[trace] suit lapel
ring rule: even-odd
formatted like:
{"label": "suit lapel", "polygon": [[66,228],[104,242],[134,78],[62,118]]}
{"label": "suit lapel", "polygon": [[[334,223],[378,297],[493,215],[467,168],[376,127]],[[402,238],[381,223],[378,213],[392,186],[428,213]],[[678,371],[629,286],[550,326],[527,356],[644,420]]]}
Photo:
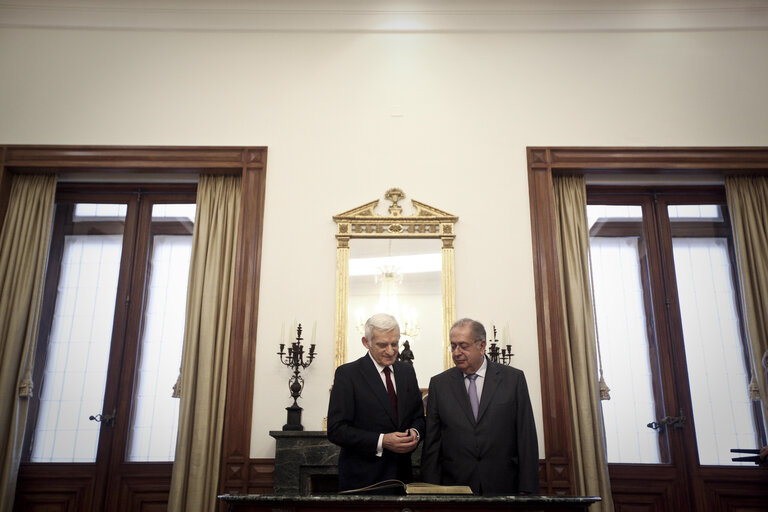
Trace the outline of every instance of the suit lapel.
{"label": "suit lapel", "polygon": [[453,393],[458,404],[463,413],[471,424],[475,424],[475,420],[472,411],[464,381],[464,375],[459,368],[451,368],[450,379],[450,384],[451,392]]}
{"label": "suit lapel", "polygon": [[[360,368],[360,372],[364,381],[370,388],[382,408],[386,411],[396,428],[397,426],[395,421],[394,412],[386,390],[376,367],[368,354],[367,354],[359,360],[361,363]],[[395,372],[396,376],[397,379],[397,372]]]}
{"label": "suit lapel", "polygon": [[485,381],[483,384],[482,393],[479,405],[478,414],[478,423],[482,418],[484,413],[493,399],[493,396],[499,386],[501,379],[500,369],[497,363],[494,363],[487,358],[487,366],[486,370]]}

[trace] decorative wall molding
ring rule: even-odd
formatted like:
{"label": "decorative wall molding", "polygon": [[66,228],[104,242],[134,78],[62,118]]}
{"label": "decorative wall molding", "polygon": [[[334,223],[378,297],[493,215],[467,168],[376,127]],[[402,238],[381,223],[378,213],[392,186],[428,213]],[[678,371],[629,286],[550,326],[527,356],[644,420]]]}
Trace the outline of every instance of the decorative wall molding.
{"label": "decorative wall molding", "polygon": [[0,27],[24,27],[89,29],[242,31],[379,32],[490,32],[633,31],[723,30],[768,29],[768,4],[763,0],[740,1],[716,0],[623,1],[607,0],[518,0],[514,2],[495,0],[480,0],[389,2],[382,0],[362,0],[355,2],[344,0],[297,0],[280,2],[276,0],[236,0],[223,3],[212,0],[147,0],[139,1],[117,0],[109,2],[94,0],[19,0],[0,2]]}
{"label": "decorative wall molding", "polygon": [[69,146],[13,145],[4,147],[2,162],[7,169],[15,173],[40,172],[40,168],[49,168],[60,174],[67,174],[83,171],[91,173],[98,171],[104,175],[115,174],[119,175],[163,172],[170,174],[237,174],[243,169],[264,169],[266,160],[266,153],[263,148],[253,147],[204,147],[116,146]]}

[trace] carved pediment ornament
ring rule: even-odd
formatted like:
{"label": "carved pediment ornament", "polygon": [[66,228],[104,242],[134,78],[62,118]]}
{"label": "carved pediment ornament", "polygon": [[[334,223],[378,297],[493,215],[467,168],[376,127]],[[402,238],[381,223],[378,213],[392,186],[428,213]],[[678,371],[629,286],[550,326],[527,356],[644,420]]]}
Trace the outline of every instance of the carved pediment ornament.
{"label": "carved pediment ornament", "polygon": [[388,209],[389,215],[378,215],[375,210],[380,200],[367,203],[333,217],[338,227],[336,239],[361,238],[441,238],[445,247],[452,247],[452,240],[455,236],[453,226],[458,217],[416,200],[410,200],[416,212],[409,216],[402,216],[403,209],[398,203],[407,197],[400,188],[391,188],[386,192],[384,197],[392,203]]}

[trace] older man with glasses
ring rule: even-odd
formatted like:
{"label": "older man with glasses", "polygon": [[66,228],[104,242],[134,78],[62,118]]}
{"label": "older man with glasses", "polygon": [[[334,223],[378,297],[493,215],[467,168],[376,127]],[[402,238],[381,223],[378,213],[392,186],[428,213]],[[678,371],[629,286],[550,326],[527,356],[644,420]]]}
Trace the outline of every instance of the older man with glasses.
{"label": "older man with glasses", "polygon": [[486,332],[482,324],[468,317],[455,322],[450,331],[450,346],[455,367],[433,377],[430,382],[427,403],[426,437],[423,448],[421,471],[422,479],[431,483],[446,485],[469,485],[475,494],[488,495],[538,494],[538,447],[536,430],[525,376],[521,370],[491,361],[485,356]]}

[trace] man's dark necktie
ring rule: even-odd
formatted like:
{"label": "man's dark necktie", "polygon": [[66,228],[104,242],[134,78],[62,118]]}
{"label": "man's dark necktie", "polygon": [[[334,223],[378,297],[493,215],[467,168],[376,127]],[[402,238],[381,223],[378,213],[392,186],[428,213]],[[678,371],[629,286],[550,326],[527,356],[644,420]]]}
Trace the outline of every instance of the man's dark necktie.
{"label": "man's dark necktie", "polygon": [[397,408],[397,398],[391,378],[391,371],[390,367],[386,367],[383,371],[384,371],[386,380],[386,384],[388,395],[394,411],[395,420],[399,423]]}

